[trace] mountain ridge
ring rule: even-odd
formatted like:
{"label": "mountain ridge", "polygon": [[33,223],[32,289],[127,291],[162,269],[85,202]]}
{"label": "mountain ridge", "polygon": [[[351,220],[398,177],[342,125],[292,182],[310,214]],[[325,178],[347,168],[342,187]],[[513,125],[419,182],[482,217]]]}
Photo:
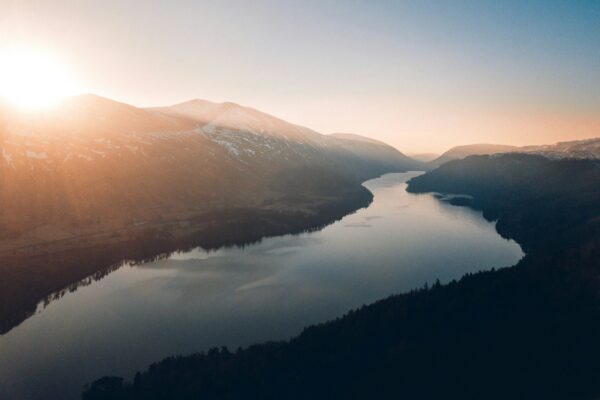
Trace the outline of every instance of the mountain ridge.
{"label": "mountain ridge", "polygon": [[264,236],[287,233],[322,225],[368,204],[373,196],[360,182],[387,172],[401,172],[412,168],[413,163],[388,146],[346,141],[328,137],[249,108],[230,103],[223,105],[194,102],[196,113],[200,105],[214,108],[198,115],[180,116],[181,110],[139,108],[94,95],[72,97],[51,110],[21,114],[8,109],[0,110],[0,271],[0,303],[10,305],[0,309],[0,332],[7,330],[26,317],[44,297],[124,259],[150,257],[185,246],[216,246],[235,241],[257,240]]}
{"label": "mountain ridge", "polygon": [[435,168],[451,160],[464,158],[470,155],[475,155],[492,154],[509,152],[518,148],[515,146],[484,143],[474,143],[476,144],[462,145],[453,147],[443,153],[438,157],[428,163],[431,166]]}
{"label": "mountain ridge", "polygon": [[484,143],[456,146],[450,149],[435,159],[426,164],[431,169],[436,168],[449,161],[458,159],[462,159],[472,155],[487,155],[505,153],[515,153],[536,154],[553,159],[571,158],[580,159],[600,159],[600,138],[590,138],[586,139],[558,142],[554,144],[546,145],[538,145],[518,146]]}

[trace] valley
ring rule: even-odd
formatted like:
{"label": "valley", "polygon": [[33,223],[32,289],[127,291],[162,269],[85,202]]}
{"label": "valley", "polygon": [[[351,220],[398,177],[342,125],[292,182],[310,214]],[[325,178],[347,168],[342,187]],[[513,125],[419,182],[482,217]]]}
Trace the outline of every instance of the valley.
{"label": "valley", "polygon": [[249,108],[230,103],[220,104],[197,100],[159,109],[141,109],[93,95],[83,95],[70,99],[55,109],[32,114],[1,108],[0,139],[3,157],[0,161],[0,253],[0,332],[6,332],[33,313],[38,302],[60,293],[86,277],[99,274],[124,260],[143,260],[184,248],[199,246],[210,248],[236,243],[252,242],[265,237],[320,227],[370,203],[372,196],[360,183],[384,173],[419,169],[422,164],[407,157],[388,145],[356,136],[342,137],[323,135]]}
{"label": "valley", "polygon": [[0,0],[0,400],[538,400],[600,400],[600,1],[336,1]]}
{"label": "valley", "polygon": [[597,360],[600,354],[597,337],[600,333],[600,300],[598,296],[598,263],[600,255],[599,197],[600,166],[596,160],[561,159],[554,160],[538,155],[502,154],[487,156],[474,156],[446,163],[438,169],[410,180],[407,189],[418,197],[429,196],[428,192],[463,194],[471,207],[482,210],[486,219],[497,220],[496,227],[501,236],[515,238],[527,252],[526,256],[512,267],[466,274],[460,279],[428,285],[357,308],[328,322],[307,327],[301,334],[288,341],[268,342],[233,351],[223,347],[190,355],[169,357],[152,365],[129,381],[112,375],[98,380],[84,390],[83,399],[138,399],[193,398],[198,395],[208,399],[235,398],[277,398],[282,394],[291,399],[366,398],[377,388],[377,398],[397,398],[399,393],[410,398],[507,398],[584,399],[595,398],[599,392]]}
{"label": "valley", "polygon": [[[83,385],[104,374],[120,374],[132,378],[134,373],[150,363],[168,356],[208,350],[214,346],[227,346],[232,349],[268,340],[285,340],[298,334],[305,326],[335,318],[353,308],[377,300],[390,294],[412,289],[437,280],[448,282],[470,272],[511,265],[524,255],[516,242],[502,239],[480,213],[448,205],[429,195],[417,196],[406,192],[406,181],[420,173],[387,174],[363,184],[374,196],[369,205],[331,224],[292,234],[287,232],[252,243],[239,242],[234,245],[216,248],[193,247],[132,263],[122,263],[73,285],[62,293],[38,305],[36,313],[0,338],[0,368],[6,384],[0,379],[0,396],[39,399],[61,395],[63,399],[77,398]],[[265,219],[247,226],[241,221],[228,227],[231,233],[266,225],[271,218],[265,214]],[[219,238],[229,232],[217,231],[214,235]]]}

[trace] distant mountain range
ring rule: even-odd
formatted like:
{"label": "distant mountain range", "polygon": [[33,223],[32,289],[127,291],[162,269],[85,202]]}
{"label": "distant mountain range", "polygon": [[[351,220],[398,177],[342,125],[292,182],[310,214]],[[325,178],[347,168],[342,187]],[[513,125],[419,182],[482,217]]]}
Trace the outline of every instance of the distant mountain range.
{"label": "distant mountain range", "polygon": [[439,157],[441,155],[438,153],[411,153],[407,155],[414,159],[424,162],[429,162]]}
{"label": "distant mountain range", "polygon": [[431,168],[436,168],[449,161],[457,159],[461,159],[471,155],[481,155],[503,153],[515,151],[518,147],[514,146],[490,144],[473,144],[471,145],[457,146],[450,149],[438,157],[428,163]]}
{"label": "distant mountain range", "polygon": [[563,142],[551,145],[529,146],[520,147],[516,146],[492,144],[474,144],[454,147],[444,153],[427,164],[429,169],[436,168],[447,162],[452,160],[465,158],[471,155],[487,155],[503,153],[525,153],[542,155],[548,158],[557,159],[569,158],[582,159],[600,159],[600,137],[591,139]]}

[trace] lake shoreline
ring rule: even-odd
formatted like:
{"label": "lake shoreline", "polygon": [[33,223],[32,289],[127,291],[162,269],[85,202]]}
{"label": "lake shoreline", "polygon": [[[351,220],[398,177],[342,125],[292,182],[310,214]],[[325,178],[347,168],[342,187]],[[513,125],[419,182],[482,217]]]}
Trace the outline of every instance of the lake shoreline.
{"label": "lake shoreline", "polygon": [[84,241],[77,237],[56,243],[43,244],[18,251],[0,253],[0,273],[3,277],[0,288],[0,335],[6,333],[32,315],[40,302],[48,302],[55,298],[60,298],[65,292],[75,290],[78,284],[87,278],[98,279],[128,260],[135,263],[166,257],[173,252],[200,247],[207,249],[214,249],[226,246],[251,244],[267,237],[305,232],[320,229],[370,204],[373,199],[373,194],[361,186],[355,190],[348,190],[336,196],[330,195],[303,199],[303,208],[284,207],[248,208],[239,208],[198,215],[185,220],[165,222],[147,226],[108,232],[90,236]]}

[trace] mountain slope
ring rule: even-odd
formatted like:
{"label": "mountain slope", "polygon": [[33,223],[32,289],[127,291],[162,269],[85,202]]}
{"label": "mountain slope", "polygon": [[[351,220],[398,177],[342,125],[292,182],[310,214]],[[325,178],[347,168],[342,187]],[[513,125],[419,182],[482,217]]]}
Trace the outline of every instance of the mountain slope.
{"label": "mountain slope", "polygon": [[0,331],[7,329],[24,318],[42,298],[124,259],[141,259],[188,246],[217,246],[225,243],[256,240],[266,235],[287,233],[321,225],[369,203],[372,195],[359,183],[382,173],[408,170],[403,158],[378,160],[377,153],[400,153],[383,144],[347,143],[286,122],[255,110],[230,103],[220,104],[195,101],[161,109],[142,109],[93,95],[73,97],[50,111],[23,114],[4,106],[0,107],[0,271],[3,277],[0,284]]}
{"label": "mountain slope", "polygon": [[[249,108],[228,103],[216,104],[197,100],[167,108],[146,110],[90,95],[70,99],[58,109],[36,114],[28,114],[9,111],[2,112],[0,174],[0,223],[3,228],[0,239],[27,234],[41,226],[59,224],[65,229],[70,225],[91,231],[96,223],[100,229],[151,220],[169,218],[170,210],[177,214],[182,207],[191,212],[201,212],[215,208],[259,206],[263,200],[281,195],[276,183],[302,173],[313,180],[323,179],[359,182],[381,173],[406,170],[418,164],[391,147],[374,141],[359,141],[328,137]],[[0,251],[8,245],[2,241]]]}
{"label": "mountain slope", "polygon": [[525,152],[544,155],[544,156],[555,159],[565,158],[588,159],[600,159],[600,138],[591,138],[593,139],[580,140],[564,142],[560,142],[553,145],[531,146],[522,147],[522,151]]}
{"label": "mountain slope", "polygon": [[600,159],[600,138],[594,138],[590,139],[562,142],[550,145],[539,145],[518,147],[516,146],[489,144],[477,144],[454,147],[427,164],[430,169],[434,169],[451,160],[462,159],[472,155],[484,155],[504,153],[519,153],[543,155],[548,158],[555,159],[563,159],[567,158],[580,159]]}
{"label": "mountain slope", "polygon": [[452,160],[464,158],[471,155],[478,155],[502,153],[516,151],[519,147],[514,146],[491,144],[472,144],[470,145],[456,146],[447,151],[435,159],[429,162],[428,165],[432,168],[436,168],[445,163]]}
{"label": "mountain slope", "polygon": [[251,108],[238,105],[234,103],[214,103],[201,100],[193,100],[168,107],[156,108],[151,110],[163,115],[188,118],[198,123],[207,136],[235,153],[247,152],[252,155],[258,155],[265,158],[283,157],[288,161],[300,156],[303,162],[321,164],[325,162],[342,174],[352,177],[360,182],[386,172],[422,169],[423,164],[404,155],[394,148],[384,143],[357,135],[347,134],[322,135],[310,129],[290,123]]}
{"label": "mountain slope", "polygon": [[327,136],[334,139],[329,148],[330,153],[335,157],[343,164],[341,167],[348,171],[353,169],[372,176],[376,176],[389,171],[423,170],[426,169],[426,165],[403,154],[393,147],[376,140],[353,134],[343,134],[338,133]]}

